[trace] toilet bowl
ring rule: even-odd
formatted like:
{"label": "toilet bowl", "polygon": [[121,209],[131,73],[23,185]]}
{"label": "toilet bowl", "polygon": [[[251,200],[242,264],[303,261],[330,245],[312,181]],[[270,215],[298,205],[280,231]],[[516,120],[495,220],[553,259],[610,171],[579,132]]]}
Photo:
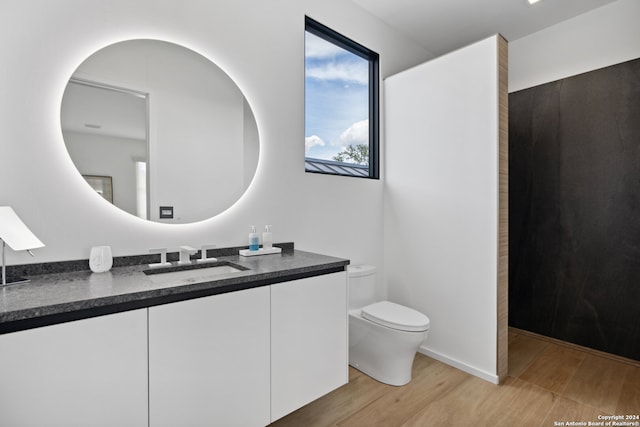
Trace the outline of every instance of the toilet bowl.
{"label": "toilet bowl", "polygon": [[375,266],[356,266],[348,268],[349,286],[349,364],[372,378],[389,385],[400,386],[410,382],[413,362],[417,350],[427,337],[430,325],[428,317],[413,309],[387,301],[375,301]]}

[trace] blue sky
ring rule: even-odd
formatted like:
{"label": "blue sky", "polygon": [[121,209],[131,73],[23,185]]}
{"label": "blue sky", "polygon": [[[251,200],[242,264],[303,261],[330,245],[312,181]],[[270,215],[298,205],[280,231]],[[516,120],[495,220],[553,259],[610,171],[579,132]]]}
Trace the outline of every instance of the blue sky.
{"label": "blue sky", "polygon": [[333,156],[351,144],[368,144],[368,61],[306,31],[305,48],[305,153],[307,157],[331,160]]}

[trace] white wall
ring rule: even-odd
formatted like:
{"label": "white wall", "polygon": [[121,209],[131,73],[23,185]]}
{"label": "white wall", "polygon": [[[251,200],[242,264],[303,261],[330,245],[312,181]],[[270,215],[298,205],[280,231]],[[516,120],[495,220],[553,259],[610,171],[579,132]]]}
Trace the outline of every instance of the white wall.
{"label": "white wall", "polygon": [[[91,245],[110,244],[115,256],[146,253],[148,248],[213,243],[223,246],[245,244],[249,225],[272,224],[275,241],[295,241],[298,248],[350,258],[354,262],[382,265],[382,181],[305,174],[304,167],[304,20],[306,14],[381,54],[381,76],[388,76],[424,60],[429,54],[350,2],[339,0],[281,0],[274,2],[259,0],[213,0],[205,2],[133,0],[92,1],[78,0],[3,0],[0,4],[0,49],[2,56],[0,70],[0,205],[11,205],[47,247],[35,251],[36,257],[8,251],[7,262],[13,264],[87,258]],[[197,224],[171,225],[146,222],[122,212],[91,192],[75,169],[65,149],[60,130],[60,102],[68,77],[87,56],[110,43],[133,38],[155,38],[184,45],[206,56],[228,73],[243,91],[256,116],[261,144],[257,175],[244,197],[226,212]]]}
{"label": "white wall", "polygon": [[509,91],[512,92],[623,62],[640,57],[640,26],[638,22],[640,15],[640,0],[619,0],[607,5],[509,43]]}
{"label": "white wall", "polygon": [[422,348],[423,352],[493,382],[497,382],[497,355],[498,139],[498,44],[495,36],[385,79],[386,128],[385,233],[384,261],[389,299],[414,308],[426,314],[431,322],[429,336]]}

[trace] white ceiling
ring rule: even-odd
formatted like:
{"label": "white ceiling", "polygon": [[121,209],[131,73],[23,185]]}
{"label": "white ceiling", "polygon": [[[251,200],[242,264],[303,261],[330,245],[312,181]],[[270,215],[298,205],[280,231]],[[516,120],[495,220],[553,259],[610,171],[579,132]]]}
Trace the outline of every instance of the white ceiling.
{"label": "white ceiling", "polygon": [[63,97],[61,109],[61,125],[64,132],[70,131],[74,132],[141,140],[146,140],[147,112],[147,100],[143,96],[129,92],[73,82],[69,82]]}
{"label": "white ceiling", "polygon": [[435,56],[441,55],[498,33],[505,37],[508,41],[512,41],[617,0],[542,0],[532,5],[526,0],[351,0],[366,10],[418,43]]}

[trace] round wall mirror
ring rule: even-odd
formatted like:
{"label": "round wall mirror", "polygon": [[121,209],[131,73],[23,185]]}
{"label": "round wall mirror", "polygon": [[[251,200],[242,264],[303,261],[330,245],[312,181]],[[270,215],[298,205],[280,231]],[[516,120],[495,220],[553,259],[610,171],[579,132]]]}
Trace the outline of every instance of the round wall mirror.
{"label": "round wall mirror", "polygon": [[89,185],[106,200],[124,211],[148,220],[169,223],[189,223],[204,220],[224,211],[242,196],[255,175],[259,153],[259,139],[255,118],[243,94],[227,74],[205,57],[185,47],[161,40],[126,40],[106,47],[94,53],[79,66],[67,84],[61,105],[61,126],[66,147],[78,171]]}

